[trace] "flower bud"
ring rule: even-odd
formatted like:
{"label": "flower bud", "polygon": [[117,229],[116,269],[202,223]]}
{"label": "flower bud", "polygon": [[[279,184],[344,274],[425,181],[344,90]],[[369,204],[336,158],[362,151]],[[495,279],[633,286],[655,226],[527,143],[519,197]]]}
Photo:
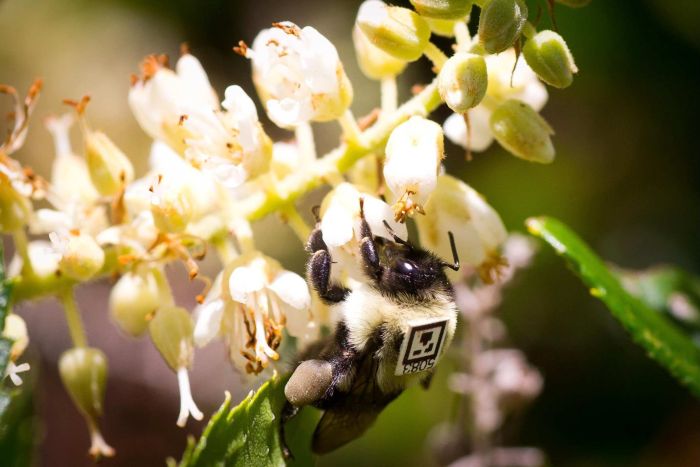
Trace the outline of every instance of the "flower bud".
{"label": "flower bud", "polygon": [[193,359],[193,322],[189,313],[184,308],[168,305],[157,310],[154,318],[150,321],[149,330],[152,341],[168,365],[176,372],[182,368],[189,368]]}
{"label": "flower bud", "polygon": [[478,32],[480,42],[487,53],[498,53],[507,49],[513,44],[520,34],[528,16],[528,10],[526,4],[521,0],[490,0],[482,9],[479,21]]}
{"label": "flower bud", "polygon": [[370,42],[385,52],[397,58],[408,61],[414,61],[421,57],[425,48],[429,42],[430,30],[425,20],[411,10],[399,7],[389,6],[379,0],[368,0],[361,5],[358,13],[356,23],[365,34]]}
{"label": "flower bud", "polygon": [[86,130],[85,139],[86,159],[91,179],[95,187],[101,195],[110,196],[117,194],[121,188],[132,181],[134,176],[133,166],[129,160],[121,150],[102,132]]}
{"label": "flower bud", "polygon": [[111,316],[123,331],[133,336],[138,336],[144,333],[148,327],[150,315],[161,305],[170,301],[167,297],[170,293],[163,272],[158,268],[151,268],[141,271],[129,272],[123,275],[112,288],[109,300]]}
{"label": "flower bud", "polygon": [[31,204],[29,200],[17,191],[16,191],[8,177],[4,174],[0,172],[0,232],[5,233],[10,233],[23,227],[28,221],[31,214]]}
{"label": "flower bud", "polygon": [[440,164],[444,154],[443,132],[440,125],[430,120],[418,116],[414,116],[394,129],[389,138],[386,148],[386,158],[383,173],[388,186],[393,193],[398,199],[394,205],[395,215],[396,220],[402,222],[415,211],[423,213],[423,206],[435,187]]}
{"label": "flower bud", "polygon": [[450,38],[455,36],[454,28],[457,21],[451,20],[431,18],[425,18],[426,21],[432,33],[442,37],[446,37]]}
{"label": "flower bud", "polygon": [[422,16],[429,18],[446,19],[459,19],[465,17],[470,11],[472,4],[472,0],[410,0],[410,2],[418,13]]}
{"label": "flower bud", "polygon": [[61,355],[59,362],[59,371],[62,381],[72,400],[86,419],[91,433],[92,443],[89,453],[95,457],[110,456],[114,454],[114,450],[104,442],[98,428],[98,419],[102,415],[107,371],[107,361],[105,356],[99,349],[79,347],[68,350]]}
{"label": "flower bud", "polygon": [[4,328],[0,334],[3,337],[12,340],[12,344],[9,357],[12,362],[16,361],[23,353],[29,343],[29,339],[25,322],[20,316],[14,313],[11,313],[6,316]]}
{"label": "flower bud", "polygon": [[50,234],[53,243],[57,245],[57,249],[61,252],[62,256],[59,262],[59,268],[62,273],[71,278],[80,281],[85,281],[89,279],[99,272],[103,265],[105,257],[104,252],[92,236],[73,230],[61,239],[54,233]]}
{"label": "flower bud", "polygon": [[155,185],[151,189],[152,192],[150,209],[153,216],[154,224],[160,231],[168,233],[175,233],[182,232],[187,226],[193,216],[193,204],[191,201],[192,195],[188,187],[183,183],[178,183],[164,177],[160,176]]}
{"label": "flower bud", "polygon": [[482,56],[470,53],[460,52],[450,58],[443,66],[438,76],[438,89],[441,97],[448,107],[457,113],[464,113],[481,102],[486,93],[488,83],[486,62]]}
{"label": "flower bud", "polygon": [[558,33],[549,30],[545,30],[536,34],[535,36],[528,40],[523,48],[523,54],[528,64],[541,80],[552,86],[559,88],[565,88],[572,84],[573,78],[573,74],[578,71],[571,53],[565,41]]}
{"label": "flower bud", "polygon": [[529,105],[521,101],[509,99],[494,110],[490,118],[490,127],[497,141],[513,155],[532,162],[549,163],[553,161],[555,153],[550,136],[554,133],[549,124]]}
{"label": "flower bud", "polygon": [[406,66],[407,62],[393,56],[374,46],[357,25],[353,29],[352,36],[358,63],[361,70],[368,78],[378,80],[387,77],[392,77],[401,73]]}

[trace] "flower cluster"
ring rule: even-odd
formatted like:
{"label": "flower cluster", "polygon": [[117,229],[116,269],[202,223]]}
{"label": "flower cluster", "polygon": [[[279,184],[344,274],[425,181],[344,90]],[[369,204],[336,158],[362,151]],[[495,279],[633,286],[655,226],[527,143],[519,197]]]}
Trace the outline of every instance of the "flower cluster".
{"label": "flower cluster", "polygon": [[[250,220],[278,212],[305,243],[310,228],[293,203],[311,189],[326,184],[330,187],[317,213],[323,238],[337,264],[334,280],[350,285],[364,274],[357,266],[360,217],[358,198],[364,199],[364,214],[376,236],[408,238],[408,225],[414,224],[423,247],[450,258],[447,232],[453,233],[459,255],[468,272],[452,275],[466,317],[470,301],[463,296],[467,292],[477,299],[510,273],[502,249],[509,235],[496,210],[462,179],[446,173],[444,136],[471,151],[484,151],[494,139],[510,153],[525,160],[547,163],[554,159],[550,125],[538,114],[547,100],[546,86],[567,87],[577,69],[563,39],[555,31],[536,31],[521,0],[482,0],[478,35],[469,37],[470,1],[411,0],[416,11],[370,0],[361,4],[352,32],[358,64],[369,79],[381,81],[382,108],[357,122],[350,111],[354,91],[335,46],[315,28],[281,21],[260,32],[250,47],[241,41],[234,51],[250,60],[257,94],[271,122],[294,133],[294,140],[273,143],[261,123],[255,102],[239,85],[226,86],[221,100],[201,64],[185,47],[172,70],[166,56],[152,55],[143,59],[140,76],[133,75],[128,100],[135,119],[152,140],[147,172],[137,174],[129,157],[102,131],[92,128],[87,117],[89,97],[66,101],[74,110],[45,122],[55,142],[55,156],[49,180],[42,179],[11,156],[23,145],[41,83],[33,85],[24,101],[7,85],[0,90],[15,97],[14,123],[0,150],[0,232],[12,235],[17,253],[10,270],[22,299],[55,294],[63,305],[74,346],[61,356],[59,374],[89,426],[94,456],[113,454],[98,431],[108,362],[102,352],[88,345],[72,290],[76,285],[108,275],[116,278],[109,299],[110,314],[122,332],[135,337],[147,335],[176,375],[182,399],[177,424],[203,417],[190,391],[189,375],[196,349],[219,337],[225,344],[233,367],[245,375],[259,375],[280,359],[283,340],[292,335],[300,346],[313,340],[334,320],[302,278],[256,248]],[[483,400],[495,407],[528,379],[533,396],[540,381],[518,352],[483,354],[474,364],[498,386],[485,391],[497,398]],[[401,107],[397,105],[396,76],[424,55],[433,62],[436,79]],[[204,288],[193,311],[175,304],[164,266],[172,261],[183,261],[192,279],[201,279]],[[15,341],[6,374],[18,385],[26,364],[14,364],[28,342],[22,318],[11,314],[2,333]],[[337,120],[342,130],[340,145],[326,156],[317,157],[311,123]],[[197,262],[213,250],[221,259],[221,270],[213,280],[201,275]],[[426,117],[443,101],[455,113],[441,125]],[[430,41],[432,34],[456,38],[450,58]],[[81,151],[73,151],[68,130],[77,121],[82,135]],[[461,385],[481,399],[484,386]]]}

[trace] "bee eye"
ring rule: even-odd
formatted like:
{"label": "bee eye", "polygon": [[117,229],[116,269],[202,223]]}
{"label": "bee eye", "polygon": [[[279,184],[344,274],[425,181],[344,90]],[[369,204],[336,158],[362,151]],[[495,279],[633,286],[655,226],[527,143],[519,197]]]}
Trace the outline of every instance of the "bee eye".
{"label": "bee eye", "polygon": [[400,273],[408,275],[413,273],[416,269],[416,265],[413,263],[409,261],[398,261],[395,266],[395,269]]}

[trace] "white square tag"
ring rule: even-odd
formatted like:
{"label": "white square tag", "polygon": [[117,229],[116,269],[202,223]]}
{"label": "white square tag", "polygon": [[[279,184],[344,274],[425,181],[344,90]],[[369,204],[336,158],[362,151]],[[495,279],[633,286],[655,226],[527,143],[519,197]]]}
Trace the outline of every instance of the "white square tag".
{"label": "white square tag", "polygon": [[444,317],[410,320],[400,348],[395,375],[404,375],[428,370],[434,367],[441,356],[447,333],[447,324],[450,318]]}

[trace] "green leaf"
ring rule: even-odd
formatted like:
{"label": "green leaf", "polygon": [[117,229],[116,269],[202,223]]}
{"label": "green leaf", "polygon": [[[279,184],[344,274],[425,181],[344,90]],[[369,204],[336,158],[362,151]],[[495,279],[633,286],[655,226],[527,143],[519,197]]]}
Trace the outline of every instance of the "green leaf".
{"label": "green leaf", "polygon": [[314,464],[313,456],[310,450],[312,433],[318,417],[314,409],[303,409],[299,416],[289,422],[286,428],[288,444],[295,458],[286,464],[281,452],[278,433],[280,414],[285,402],[284,388],[287,378],[276,376],[267,381],[258,391],[249,395],[237,407],[230,408],[230,394],[226,394],[225,401],[217,412],[213,415],[198,442],[190,440],[179,466],[187,467],[221,465],[230,466],[279,466],[290,465],[309,466]]}
{"label": "green leaf", "polygon": [[33,385],[34,379],[32,375],[25,375],[22,387],[10,389],[4,388],[0,389],[0,458],[3,466],[16,467],[32,465],[32,457],[34,449],[34,434],[36,426],[35,409],[31,385]]}
{"label": "green leaf", "polygon": [[613,315],[631,335],[633,339],[647,351],[648,355],[662,365],[674,376],[691,390],[696,396],[700,396],[700,349],[672,323],[665,317],[626,291],[615,274],[611,272],[602,260],[571,230],[558,220],[545,217],[527,219],[527,226],[530,233],[542,239],[555,249],[557,253],[564,257],[574,271],[590,289],[591,294],[603,301]]}

